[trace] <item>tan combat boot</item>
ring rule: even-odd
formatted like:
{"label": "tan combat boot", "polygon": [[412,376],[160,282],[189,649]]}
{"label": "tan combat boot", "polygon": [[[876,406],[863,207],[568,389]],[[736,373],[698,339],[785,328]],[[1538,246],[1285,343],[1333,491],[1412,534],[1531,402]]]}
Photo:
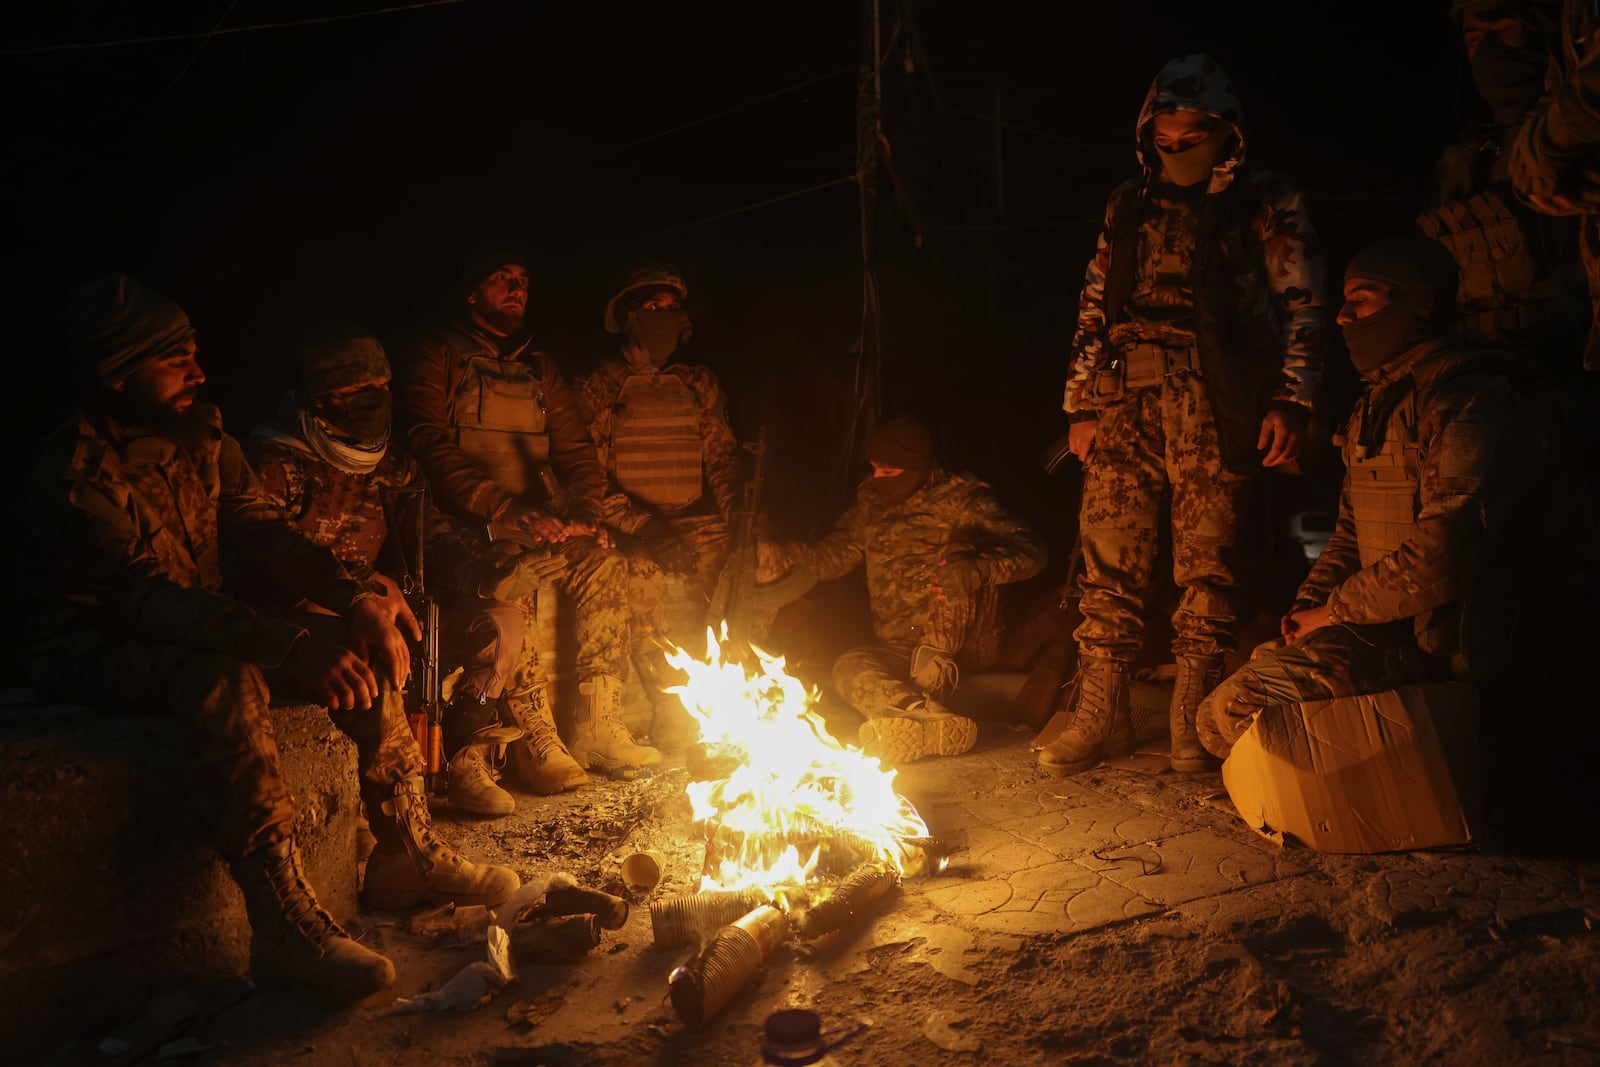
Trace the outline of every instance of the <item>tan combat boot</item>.
{"label": "tan combat boot", "polygon": [[585,785],[589,778],[559,736],[551,707],[543,685],[535,684],[520,690],[506,692],[501,699],[501,708],[514,725],[522,730],[524,737],[507,746],[508,761],[514,774],[536,795],[552,795]]}
{"label": "tan combat boot", "polygon": [[522,885],[519,876],[509,868],[471,862],[437,836],[432,824],[423,781],[417,777],[398,783],[391,798],[381,800],[381,813],[372,810],[376,791],[368,791],[369,818],[378,843],[367,863],[362,893],[367,906],[375,910],[404,910],[422,903],[496,906],[505,900]]}
{"label": "tan combat boot", "polygon": [[1080,661],[1074,714],[1070,724],[1056,739],[1039,751],[1038,762],[1042,769],[1057,776],[1079,773],[1105,760],[1132,754],[1134,738],[1129,706],[1130,673],[1121,665],[1108,660],[1082,657]]}
{"label": "tan combat boot", "polygon": [[1196,728],[1196,715],[1200,704],[1221,680],[1223,661],[1222,656],[1201,656],[1187,655],[1177,657],[1178,670],[1169,715],[1171,741],[1170,750],[1170,764],[1173,770],[1182,773],[1206,773],[1218,770],[1221,762],[1203,747]]}
{"label": "tan combat boot", "polygon": [[515,813],[515,801],[511,794],[499,786],[490,767],[491,746],[484,744],[473,744],[464,747],[449,761],[447,773],[446,799],[453,808],[479,815],[501,817]]}
{"label": "tan combat boot", "polygon": [[638,744],[620,718],[622,683],[615,675],[597,674],[580,682],[578,708],[575,718],[572,747],[573,757],[586,769],[611,773],[630,767],[643,768],[660,766],[661,755],[658,749]]}
{"label": "tan combat boot", "polygon": [[659,750],[681,751],[699,740],[700,723],[687,709],[678,694],[667,690],[687,683],[687,674],[671,666],[659,651],[650,650],[635,656],[635,669],[652,707],[650,739]]}
{"label": "tan combat boot", "polygon": [[307,881],[298,848],[292,839],[257,850],[232,865],[232,872],[242,891],[251,928],[250,968],[252,981],[260,989],[290,989],[307,1002],[322,1008],[344,1005],[390,987],[396,979],[392,961],[354,941],[318,903]]}
{"label": "tan combat boot", "polygon": [[973,719],[953,714],[931,697],[921,697],[871,718],[860,727],[858,740],[863,753],[891,764],[901,764],[932,756],[951,756],[963,754],[973,748],[977,735],[977,724]]}

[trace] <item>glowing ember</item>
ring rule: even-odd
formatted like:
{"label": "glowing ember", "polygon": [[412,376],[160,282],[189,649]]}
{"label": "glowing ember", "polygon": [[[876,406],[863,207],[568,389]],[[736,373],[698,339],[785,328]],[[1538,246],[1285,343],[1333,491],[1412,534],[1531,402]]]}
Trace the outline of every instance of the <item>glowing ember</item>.
{"label": "glowing ember", "polygon": [[705,828],[709,850],[701,890],[759,888],[768,891],[805,884],[815,876],[825,846],[837,838],[866,853],[859,861],[879,861],[901,871],[921,857],[912,839],[926,839],[928,828],[913,806],[893,790],[894,773],[858,749],[837,742],[813,708],[820,696],[785,671],[784,660],[752,647],[754,665],[727,661],[715,635],[708,629],[705,663],[680,649],[668,652],[668,661],[687,675],[686,683],[671,689],[700,723],[701,744],[717,763],[732,768],[725,779],[691,782],[687,788],[695,820]]}

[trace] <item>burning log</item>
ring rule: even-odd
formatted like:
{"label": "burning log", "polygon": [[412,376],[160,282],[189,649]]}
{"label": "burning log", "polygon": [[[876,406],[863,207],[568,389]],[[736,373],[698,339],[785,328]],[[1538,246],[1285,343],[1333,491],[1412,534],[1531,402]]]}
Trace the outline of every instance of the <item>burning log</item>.
{"label": "burning log", "polygon": [[746,915],[756,908],[774,903],[770,895],[756,889],[741,890],[712,890],[661,898],[649,904],[654,943],[661,948],[684,947],[701,944],[709,934]]}
{"label": "burning log", "polygon": [[770,905],[763,904],[753,909],[730,925],[723,927],[707,947],[669,975],[669,995],[676,1013],[690,1027],[700,1029],[729,1001],[764,964],[771,954],[789,936],[789,920],[783,912]]}
{"label": "burning log", "polygon": [[872,902],[900,884],[899,872],[892,867],[879,863],[869,863],[860,867],[840,884],[837,889],[824,900],[808,909],[800,920],[798,935],[809,940],[838,930],[849,924]]}
{"label": "burning log", "polygon": [[876,862],[894,865],[907,875],[939,872],[948,861],[948,851],[933,838],[901,838],[890,855],[886,855],[884,846],[877,841],[853,831],[826,827],[819,823],[802,822],[787,829],[753,833],[737,831],[721,825],[707,825],[705,857],[702,874],[715,877],[725,861],[758,867],[764,866],[792,845],[803,860],[817,853],[813,876],[823,879],[845,877],[865,864]]}

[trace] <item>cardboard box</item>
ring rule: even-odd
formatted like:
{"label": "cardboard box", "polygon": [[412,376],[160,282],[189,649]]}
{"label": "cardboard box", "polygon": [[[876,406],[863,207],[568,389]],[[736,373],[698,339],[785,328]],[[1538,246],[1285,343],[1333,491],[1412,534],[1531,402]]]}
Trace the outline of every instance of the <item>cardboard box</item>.
{"label": "cardboard box", "polygon": [[1368,853],[1467,845],[1482,811],[1478,765],[1478,690],[1458,682],[1410,686],[1374,694],[1286,706],[1262,712],[1236,744],[1222,768],[1223,782],[1238,812],[1253,829],[1277,840],[1327,852]]}

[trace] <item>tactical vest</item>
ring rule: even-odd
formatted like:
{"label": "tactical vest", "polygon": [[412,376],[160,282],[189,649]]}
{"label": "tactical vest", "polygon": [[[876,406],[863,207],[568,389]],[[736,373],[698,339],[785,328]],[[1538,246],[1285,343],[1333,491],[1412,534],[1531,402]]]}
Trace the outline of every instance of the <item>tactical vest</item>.
{"label": "tactical vest", "polygon": [[1351,509],[1362,567],[1370,566],[1400,548],[1414,527],[1420,482],[1421,450],[1417,440],[1415,390],[1391,414],[1383,442],[1377,453],[1367,457],[1359,443],[1362,429],[1360,419],[1352,421],[1345,450]]}
{"label": "tactical vest", "polygon": [[1443,244],[1456,260],[1459,271],[1457,302],[1466,327],[1482,336],[1492,338],[1528,333],[1545,315],[1541,306],[1549,294],[1533,292],[1543,273],[1531,242],[1517,211],[1499,190],[1491,187],[1462,200],[1439,205],[1417,219],[1420,233]]}
{"label": "tactical vest", "polygon": [[680,376],[671,373],[633,374],[624,380],[613,408],[613,437],[610,450],[611,474],[618,487],[637,499],[667,512],[679,511],[701,498],[703,482],[702,453],[698,413],[692,390]]}
{"label": "tactical vest", "polygon": [[546,398],[534,367],[520,360],[505,360],[488,356],[465,338],[451,337],[445,340],[463,359],[463,371],[453,397],[454,421],[457,443],[496,482],[513,495],[521,496],[533,489],[541,498],[548,483],[542,476],[549,457]]}

